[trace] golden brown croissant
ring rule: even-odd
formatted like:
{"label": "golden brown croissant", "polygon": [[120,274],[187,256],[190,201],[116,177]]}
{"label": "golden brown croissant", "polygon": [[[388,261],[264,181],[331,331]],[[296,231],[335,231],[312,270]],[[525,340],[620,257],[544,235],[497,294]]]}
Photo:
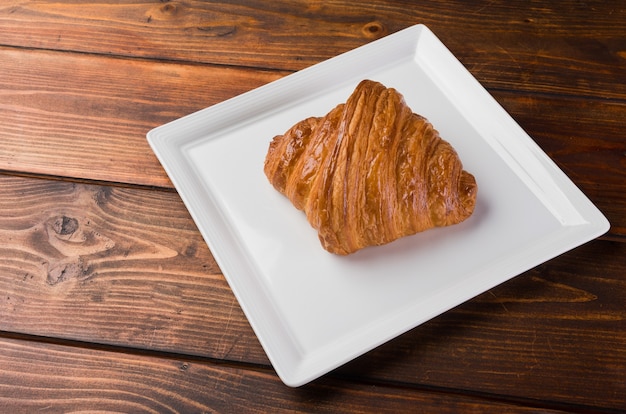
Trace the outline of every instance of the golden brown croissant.
{"label": "golden brown croissant", "polygon": [[364,80],[356,88],[345,104],[340,104],[323,117],[311,117],[298,122],[283,135],[276,136],[270,144],[264,166],[264,172],[274,187],[289,198],[296,208],[304,211],[309,222],[317,230],[323,247],[330,252],[343,255],[349,254],[367,246],[380,245],[434,227],[456,224],[470,216],[474,210],[477,188],[474,177],[464,170],[457,154],[449,143],[441,139],[438,133],[424,117],[413,113],[400,93],[377,82]]}

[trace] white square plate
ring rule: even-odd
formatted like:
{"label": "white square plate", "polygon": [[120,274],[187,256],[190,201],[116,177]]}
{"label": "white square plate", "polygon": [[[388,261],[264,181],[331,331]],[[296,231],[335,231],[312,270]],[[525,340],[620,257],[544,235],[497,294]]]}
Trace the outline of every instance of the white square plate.
{"label": "white square plate", "polygon": [[[148,141],[173,182],[218,263],[280,378],[289,386],[300,386],[455,306],[547,260],[605,233],[609,227],[609,222],[426,27],[419,24],[148,132]],[[334,256],[321,248],[316,234],[300,211],[270,185],[263,172],[263,163],[270,140],[307,116],[322,116],[336,105],[345,101],[359,82],[368,77],[400,91],[413,111],[426,116],[456,149],[466,169],[477,177],[478,197],[474,215],[459,225],[431,230],[382,246],[365,249],[346,257]]]}

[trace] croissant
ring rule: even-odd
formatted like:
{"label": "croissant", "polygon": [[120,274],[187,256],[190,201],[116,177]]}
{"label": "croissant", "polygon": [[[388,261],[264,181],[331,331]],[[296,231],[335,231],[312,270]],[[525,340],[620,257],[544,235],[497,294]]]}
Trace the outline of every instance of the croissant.
{"label": "croissant", "polygon": [[332,253],[346,255],[368,246],[381,245],[434,227],[447,226],[462,222],[472,214],[476,202],[477,186],[473,175],[463,170],[461,162],[456,152],[448,142],[440,138],[439,134],[425,118],[412,112],[399,92],[374,81],[364,80],[356,88],[346,102],[338,105],[323,117],[310,117],[295,124],[285,134],[274,137],[269,146],[264,165],[265,174],[274,188],[291,200],[296,208],[304,211],[309,222],[317,231],[323,248]]}

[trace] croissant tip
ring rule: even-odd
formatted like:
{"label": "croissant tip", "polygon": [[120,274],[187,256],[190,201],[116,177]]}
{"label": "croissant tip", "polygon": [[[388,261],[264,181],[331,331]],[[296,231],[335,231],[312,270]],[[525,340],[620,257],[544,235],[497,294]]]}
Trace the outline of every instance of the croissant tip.
{"label": "croissant tip", "polygon": [[478,187],[474,176],[470,173],[464,170],[463,169],[459,183],[459,194],[461,199],[461,203],[463,207],[466,212],[468,217],[472,214],[475,207],[476,200],[477,196]]}

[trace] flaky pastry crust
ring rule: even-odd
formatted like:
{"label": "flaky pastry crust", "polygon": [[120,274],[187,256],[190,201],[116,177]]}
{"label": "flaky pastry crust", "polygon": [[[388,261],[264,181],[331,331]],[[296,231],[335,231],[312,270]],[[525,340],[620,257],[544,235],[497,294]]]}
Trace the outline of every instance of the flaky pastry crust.
{"label": "flaky pastry crust", "polygon": [[284,134],[273,138],[265,159],[264,172],[276,190],[288,197],[296,208],[304,211],[309,222],[318,232],[322,246],[331,253],[346,255],[368,246],[381,245],[434,227],[447,226],[462,222],[472,214],[476,203],[477,186],[473,175],[463,170],[462,164],[455,150],[439,134],[425,118],[412,112],[399,92],[374,81],[364,80],[357,87],[345,103],[340,104],[323,117],[311,117],[298,122]]}

